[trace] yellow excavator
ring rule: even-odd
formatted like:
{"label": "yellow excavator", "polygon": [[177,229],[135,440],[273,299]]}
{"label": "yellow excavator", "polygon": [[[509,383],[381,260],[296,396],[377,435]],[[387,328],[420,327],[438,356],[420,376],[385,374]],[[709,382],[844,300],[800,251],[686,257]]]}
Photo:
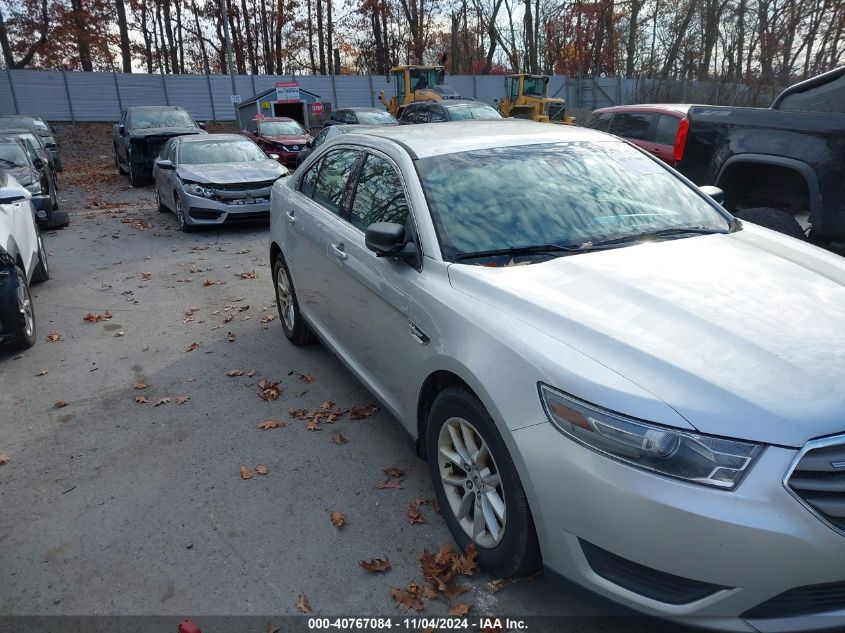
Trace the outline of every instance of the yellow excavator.
{"label": "yellow excavator", "polygon": [[511,117],[527,119],[542,122],[548,122],[571,125],[575,124],[575,117],[566,116],[566,107],[565,100],[561,98],[548,97],[548,88],[549,76],[541,75],[515,74],[506,77],[507,96],[496,102],[500,112],[504,117]]}
{"label": "yellow excavator", "polygon": [[426,100],[459,99],[460,97],[453,88],[442,83],[444,67],[440,65],[402,65],[391,68],[388,78],[388,82],[393,78],[396,95],[387,100],[384,91],[380,91],[379,100],[394,117],[399,118],[404,107],[414,101]]}

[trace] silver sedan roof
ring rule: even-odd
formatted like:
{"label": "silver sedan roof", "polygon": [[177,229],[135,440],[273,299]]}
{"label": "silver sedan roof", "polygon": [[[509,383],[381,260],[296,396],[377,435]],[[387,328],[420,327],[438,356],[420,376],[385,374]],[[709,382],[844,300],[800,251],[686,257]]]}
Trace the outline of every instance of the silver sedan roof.
{"label": "silver sedan roof", "polygon": [[[361,132],[361,136],[375,136],[395,141],[420,158],[478,149],[573,141],[608,141],[619,140],[599,132],[581,127],[514,119],[497,120],[478,120],[409,125],[373,127]],[[357,130],[344,136],[346,141],[359,134]]]}

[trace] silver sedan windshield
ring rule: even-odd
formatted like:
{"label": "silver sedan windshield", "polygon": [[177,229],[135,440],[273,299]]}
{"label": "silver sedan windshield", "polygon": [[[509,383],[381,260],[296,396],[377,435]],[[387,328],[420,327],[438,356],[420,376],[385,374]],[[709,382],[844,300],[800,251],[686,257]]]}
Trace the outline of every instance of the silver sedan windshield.
{"label": "silver sedan windshield", "polygon": [[211,140],[207,141],[182,143],[179,163],[189,165],[263,161],[268,157],[252,142],[247,140]]}
{"label": "silver sedan windshield", "polygon": [[660,164],[625,143],[609,141],[560,143],[485,149],[430,157],[418,160],[417,166],[444,256],[450,260],[463,254],[549,244],[567,247],[578,247],[647,233],[687,228],[724,232],[730,229],[728,217],[720,213],[701,195]]}

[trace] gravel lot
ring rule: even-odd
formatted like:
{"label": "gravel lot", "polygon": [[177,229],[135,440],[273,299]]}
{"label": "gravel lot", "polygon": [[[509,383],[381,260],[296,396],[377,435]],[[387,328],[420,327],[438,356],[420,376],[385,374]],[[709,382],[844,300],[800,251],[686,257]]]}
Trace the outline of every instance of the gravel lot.
{"label": "gravel lot", "polygon": [[[266,224],[184,234],[177,230],[174,216],[156,212],[151,187],[133,191],[111,162],[109,125],[60,126],[66,170],[60,180],[62,204],[71,213],[71,226],[45,236],[53,278],[33,288],[38,332],[37,346],[21,354],[0,350],[0,451],[9,461],[0,467],[0,615],[170,615],[298,614],[298,595],[305,593],[316,615],[403,615],[388,590],[423,582],[418,559],[423,550],[436,551],[452,540],[432,506],[419,506],[425,523],[411,524],[405,514],[413,500],[434,497],[426,466],[414,456],[398,423],[384,410],[355,421],[347,414],[312,431],[288,409],[314,410],[327,400],[344,409],[373,402],[372,396],[320,344],[298,349],[287,343],[276,316],[268,259]],[[470,614],[512,615],[551,614],[581,615],[566,626],[570,631],[679,631],[678,627],[646,618],[618,620],[619,610],[548,574],[520,580],[497,592],[490,584],[493,579],[481,571],[459,580],[470,589],[453,602],[470,605]],[[385,574],[366,574],[358,561],[388,557],[393,568]],[[390,466],[405,470],[399,488],[377,490]],[[443,595],[425,602],[425,615],[445,615],[452,605]],[[271,402],[259,398],[261,380],[279,381],[280,396]],[[265,464],[269,473],[243,480],[239,470]],[[285,420],[286,427],[259,431],[257,424],[269,420]],[[339,529],[330,522],[330,511],[343,512],[346,523]],[[84,321],[85,314],[112,314],[99,322]],[[343,445],[331,441],[339,432],[349,440]],[[51,330],[61,338],[47,343]]]}

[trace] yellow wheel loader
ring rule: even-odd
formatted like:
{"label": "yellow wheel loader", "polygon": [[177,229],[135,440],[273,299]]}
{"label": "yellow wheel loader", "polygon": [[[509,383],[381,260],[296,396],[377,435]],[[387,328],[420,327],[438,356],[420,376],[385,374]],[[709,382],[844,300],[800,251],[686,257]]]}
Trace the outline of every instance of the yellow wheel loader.
{"label": "yellow wheel loader", "polygon": [[548,122],[573,125],[576,118],[567,116],[565,100],[561,98],[548,97],[548,88],[549,76],[541,75],[516,74],[506,77],[507,96],[496,103],[503,117],[511,117],[527,119],[542,122]]}
{"label": "yellow wheel loader", "polygon": [[387,100],[384,91],[380,91],[379,100],[394,117],[399,118],[404,107],[413,101],[428,100],[457,99],[461,97],[449,86],[441,83],[444,70],[443,66],[435,65],[430,66],[416,65],[404,65],[391,68],[388,78],[388,82],[393,79],[396,95]]}

